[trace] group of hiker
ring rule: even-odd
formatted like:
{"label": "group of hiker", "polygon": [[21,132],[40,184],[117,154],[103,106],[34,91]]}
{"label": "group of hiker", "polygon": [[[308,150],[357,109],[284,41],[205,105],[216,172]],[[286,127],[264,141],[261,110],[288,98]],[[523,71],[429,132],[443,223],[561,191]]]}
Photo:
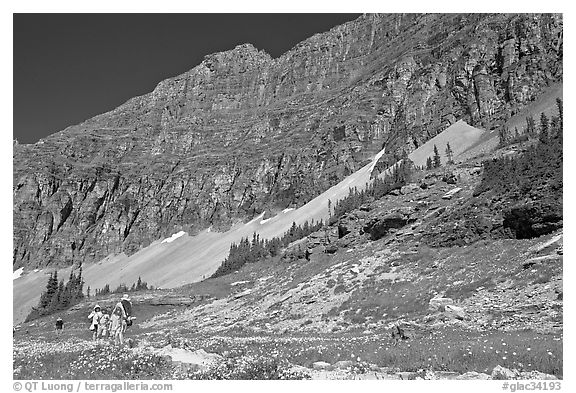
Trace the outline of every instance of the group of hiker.
{"label": "group of hiker", "polygon": [[[97,303],[88,317],[91,323],[89,329],[92,333],[92,340],[109,338],[114,339],[114,343],[122,345],[124,342],[124,333],[127,327],[131,326],[134,318],[132,314],[132,305],[128,294],[124,294],[119,302],[118,301],[109,315],[106,310],[102,309]],[[56,320],[56,331],[59,336],[63,328],[63,321],[61,317]]]}

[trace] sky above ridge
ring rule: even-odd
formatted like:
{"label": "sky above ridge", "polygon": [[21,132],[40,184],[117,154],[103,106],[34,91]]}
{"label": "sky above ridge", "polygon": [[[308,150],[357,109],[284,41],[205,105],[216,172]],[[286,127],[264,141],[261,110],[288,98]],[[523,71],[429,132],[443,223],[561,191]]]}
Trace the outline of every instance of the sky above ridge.
{"label": "sky above ridge", "polygon": [[39,139],[119,106],[130,98],[150,92],[161,80],[178,75],[198,65],[207,54],[228,50],[242,43],[251,43],[276,58],[310,36],[356,18],[359,14],[15,14],[13,36],[13,76],[14,122],[13,135],[20,143],[34,143]]}

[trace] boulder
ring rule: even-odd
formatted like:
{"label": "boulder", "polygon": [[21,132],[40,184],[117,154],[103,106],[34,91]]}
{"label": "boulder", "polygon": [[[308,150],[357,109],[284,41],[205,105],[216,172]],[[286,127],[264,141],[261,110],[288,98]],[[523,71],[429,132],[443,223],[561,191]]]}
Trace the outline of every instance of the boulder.
{"label": "boulder", "polygon": [[457,177],[452,173],[445,173],[442,178],[442,181],[449,184],[456,184],[457,180]]}
{"label": "boulder", "polygon": [[458,377],[454,379],[461,380],[490,380],[491,376],[487,374],[483,373],[479,373],[474,371],[470,371],[463,374]]}
{"label": "boulder", "polygon": [[354,362],[349,360],[341,360],[343,361],[339,361],[334,364],[335,367],[341,369],[347,369],[353,366]]}
{"label": "boulder", "polygon": [[181,348],[174,348],[170,345],[168,345],[154,352],[159,356],[167,356],[174,362],[178,362],[196,366],[202,369],[206,369],[212,364],[222,361],[223,357],[215,353],[209,353],[201,349],[193,351]]}
{"label": "boulder", "polygon": [[436,379],[445,380],[450,380],[459,379],[457,378],[461,375],[456,372],[446,371],[436,371],[435,373]]}
{"label": "boulder", "polygon": [[439,175],[435,173],[430,173],[425,176],[420,182],[420,187],[423,188],[428,188],[434,185],[438,182],[439,178]]}
{"label": "boulder", "polygon": [[538,237],[555,231],[563,227],[563,214],[561,201],[549,200],[540,200],[533,202],[519,204],[504,210],[503,215],[503,227],[512,231],[516,238],[521,239]]}
{"label": "boulder", "polygon": [[338,238],[341,238],[352,232],[354,226],[352,221],[351,220],[345,219],[344,220],[340,220],[338,223]]}
{"label": "boulder", "polygon": [[442,199],[450,200],[455,194],[459,193],[462,189],[461,187],[457,187],[449,191],[442,196]]}
{"label": "boulder", "polygon": [[520,373],[515,369],[512,370],[499,365],[497,365],[492,371],[491,375],[492,379],[497,380],[508,380],[517,379],[520,377]]}
{"label": "boulder", "polygon": [[401,186],[400,193],[403,194],[409,194],[420,190],[421,189],[419,185],[415,183],[410,183],[406,185],[402,187]]}
{"label": "boulder", "polygon": [[436,298],[432,298],[429,302],[429,308],[434,311],[443,311],[447,305],[453,305],[454,302],[453,299],[446,297],[434,297]]}
{"label": "boulder", "polygon": [[418,374],[414,372],[397,372],[399,373],[395,373],[403,380],[415,380],[418,376]]}
{"label": "boulder", "polygon": [[326,251],[326,247],[322,245],[319,245],[312,248],[308,249],[308,252],[311,254],[316,254],[323,253]]}
{"label": "boulder", "polygon": [[393,229],[397,229],[406,225],[410,219],[410,211],[404,209],[400,209],[396,211],[388,213],[382,216],[375,217],[368,221],[363,228],[364,232],[369,234],[372,240],[377,240],[383,237]]}
{"label": "boulder", "polygon": [[460,320],[464,320],[466,316],[465,310],[461,307],[455,306],[451,304],[446,304],[445,307],[445,311],[446,315],[452,318],[458,319]]}
{"label": "boulder", "polygon": [[339,247],[335,244],[330,244],[325,247],[325,252],[329,254],[333,254],[337,252],[338,248]]}
{"label": "boulder", "polygon": [[317,361],[312,364],[314,370],[332,371],[334,368],[334,366],[333,366],[329,363],[321,361]]}

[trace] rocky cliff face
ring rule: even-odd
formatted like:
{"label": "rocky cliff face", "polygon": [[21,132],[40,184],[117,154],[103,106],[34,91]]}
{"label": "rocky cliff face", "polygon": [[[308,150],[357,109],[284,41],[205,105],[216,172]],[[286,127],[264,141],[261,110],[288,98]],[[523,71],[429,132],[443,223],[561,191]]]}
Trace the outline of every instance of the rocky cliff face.
{"label": "rocky cliff face", "polygon": [[458,119],[484,127],[496,127],[536,97],[548,84],[562,80],[562,18],[558,15],[367,15],[304,41],[276,60],[248,44],[206,57],[202,63],[186,73],[159,83],[152,93],[132,99],[116,109],[66,129],[32,145],[14,145],[14,268],[96,261],[110,253],[133,252],[159,238],[181,230],[192,233],[208,227],[222,229],[267,210],[273,212],[291,206],[299,206],[362,166],[365,160],[385,145],[391,159],[403,150],[411,151]]}

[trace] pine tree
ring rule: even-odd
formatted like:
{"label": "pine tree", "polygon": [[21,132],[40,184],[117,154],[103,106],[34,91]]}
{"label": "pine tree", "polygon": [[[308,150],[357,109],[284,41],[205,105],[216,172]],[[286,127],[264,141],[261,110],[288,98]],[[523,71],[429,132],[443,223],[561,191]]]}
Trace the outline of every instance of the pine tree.
{"label": "pine tree", "polygon": [[539,138],[540,142],[545,144],[548,143],[548,136],[549,126],[548,119],[544,112],[542,112],[540,118],[540,131]]}
{"label": "pine tree", "polygon": [[446,149],[445,154],[446,152],[447,159],[447,163],[449,164],[453,163],[453,152],[449,143],[450,142],[447,142]]}
{"label": "pine tree", "polygon": [[563,102],[561,98],[557,98],[556,101],[558,112],[559,113],[558,120],[558,126],[554,133],[555,138],[562,144],[563,142]]}
{"label": "pine tree", "polygon": [[428,157],[426,163],[426,168],[427,170],[431,170],[433,168],[433,164],[432,157]]}
{"label": "pine tree", "polygon": [[550,121],[550,133],[553,137],[554,136],[558,133],[559,125],[559,117],[553,115]]}
{"label": "pine tree", "polygon": [[73,301],[72,294],[70,287],[70,281],[68,281],[65,286],[63,281],[61,282],[62,288],[62,293],[60,303],[61,303],[63,308],[65,308],[72,304]]}
{"label": "pine tree", "polygon": [[56,294],[57,297],[58,287],[58,280],[57,271],[54,271],[50,276],[47,283],[45,292],[42,293],[39,304],[39,309],[47,309],[51,305],[52,299]]}
{"label": "pine tree", "polygon": [[501,126],[499,130],[499,146],[501,147],[506,146],[509,138],[508,135],[508,130],[505,126]]}
{"label": "pine tree", "polygon": [[560,127],[563,127],[563,103],[562,99],[558,97],[556,100],[556,103],[559,116],[559,123]]}
{"label": "pine tree", "polygon": [[534,137],[536,132],[535,128],[535,122],[532,116],[528,116],[527,118],[526,116],[526,125],[527,123],[526,130],[526,134],[530,137]]}
{"label": "pine tree", "polygon": [[61,298],[62,294],[60,291],[56,291],[56,293],[52,296],[51,301],[49,305],[46,310],[46,314],[49,314],[59,310],[61,306]]}
{"label": "pine tree", "polygon": [[441,165],[441,161],[439,153],[436,145],[434,145],[434,151],[433,164],[434,168],[439,168]]}
{"label": "pine tree", "polygon": [[84,298],[83,289],[84,283],[82,275],[82,267],[80,264],[79,273],[79,274],[77,278],[76,287],[76,295],[75,299],[82,299]]}

